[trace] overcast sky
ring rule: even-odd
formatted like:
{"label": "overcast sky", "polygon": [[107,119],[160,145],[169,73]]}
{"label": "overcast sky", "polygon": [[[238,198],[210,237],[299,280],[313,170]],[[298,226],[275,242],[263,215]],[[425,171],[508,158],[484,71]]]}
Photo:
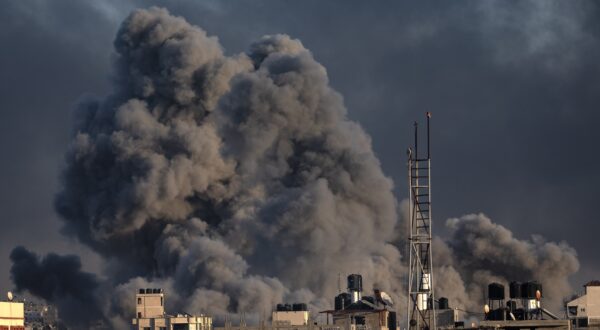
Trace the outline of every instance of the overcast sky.
{"label": "overcast sky", "polygon": [[50,251],[80,253],[87,269],[97,270],[97,257],[84,247],[60,234],[61,223],[52,206],[69,138],[73,106],[84,94],[103,95],[109,93],[114,36],[121,21],[133,8],[157,4],[218,37],[229,55],[241,52],[264,34],[284,33],[299,39],[327,69],[332,85],[344,96],[350,118],[360,123],[369,134],[386,175],[394,180],[398,200],[406,198],[405,151],[411,142],[413,120],[423,120],[425,111],[432,111],[434,231],[443,236],[445,219],[481,211],[522,238],[540,234],[549,240],[566,241],[578,251],[582,267],[571,283],[578,287],[585,281],[600,277],[598,205],[600,201],[600,111],[600,6],[592,1],[264,1],[143,1],[3,1],[0,5],[0,211],[2,225],[0,239],[0,290],[10,289],[8,253],[19,243],[44,254]]}

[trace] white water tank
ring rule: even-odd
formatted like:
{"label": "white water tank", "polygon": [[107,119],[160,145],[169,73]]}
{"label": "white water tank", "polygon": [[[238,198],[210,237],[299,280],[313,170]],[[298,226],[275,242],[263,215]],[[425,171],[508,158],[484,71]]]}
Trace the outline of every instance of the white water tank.
{"label": "white water tank", "polygon": [[423,273],[422,275],[422,279],[421,288],[426,291],[430,290],[431,286],[430,280],[431,278],[429,273]]}
{"label": "white water tank", "polygon": [[418,293],[417,296],[417,309],[423,311],[428,309],[428,297],[429,297],[427,293]]}

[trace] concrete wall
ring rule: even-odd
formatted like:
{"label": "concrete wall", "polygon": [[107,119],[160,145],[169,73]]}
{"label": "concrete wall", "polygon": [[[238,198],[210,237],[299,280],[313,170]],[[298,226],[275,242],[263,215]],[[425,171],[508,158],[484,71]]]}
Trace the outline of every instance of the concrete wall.
{"label": "concrete wall", "polygon": [[309,311],[274,311],[272,314],[272,323],[274,326],[279,325],[295,325],[293,326],[302,325],[308,325]]}
{"label": "concrete wall", "polygon": [[[361,330],[365,329],[376,330],[387,330],[387,323],[388,311],[383,311],[379,312],[372,312],[342,313],[333,316],[333,324],[345,330]],[[358,316],[365,316],[365,326],[351,324],[351,317]]]}
{"label": "concrete wall", "polygon": [[142,330],[146,329],[155,330],[160,330],[164,329],[169,330],[177,329],[194,330],[211,330],[212,326],[212,318],[208,316],[172,316],[168,317],[146,318],[137,318],[132,320],[132,328],[136,330]]}
{"label": "concrete wall", "polygon": [[0,326],[24,326],[24,304],[19,302],[0,302]]}
{"label": "concrete wall", "polygon": [[136,294],[136,318],[149,318],[160,317],[164,316],[164,293],[155,293],[153,294]]}
{"label": "concrete wall", "polygon": [[586,288],[586,313],[588,317],[598,319],[596,318],[600,318],[600,286],[590,286]]}

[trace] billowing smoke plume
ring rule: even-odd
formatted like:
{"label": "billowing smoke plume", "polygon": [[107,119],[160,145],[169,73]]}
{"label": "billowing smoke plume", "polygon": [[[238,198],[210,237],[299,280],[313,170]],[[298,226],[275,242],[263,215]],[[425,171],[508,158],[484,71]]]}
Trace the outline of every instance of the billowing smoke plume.
{"label": "billowing smoke plume", "polygon": [[579,266],[575,251],[564,242],[558,243],[548,242],[539,236],[533,236],[531,240],[518,240],[508,229],[493,223],[484,214],[472,214],[448,220],[447,225],[453,232],[447,243],[437,239],[434,245],[434,262],[437,267],[438,285],[438,295],[447,296],[458,305],[473,311],[481,311],[488,284],[492,282],[503,283],[508,290],[508,283],[513,280],[522,281],[536,280],[542,282],[545,306],[558,312],[562,306],[562,299],[572,293],[567,277],[576,272]]}
{"label": "billowing smoke plume", "polygon": [[59,308],[60,316],[66,323],[77,325],[85,325],[91,319],[100,319],[102,314],[97,304],[96,291],[99,285],[95,275],[81,271],[81,263],[78,256],[60,256],[52,253],[41,259],[23,247],[17,247],[10,253],[10,258],[13,263],[11,270],[11,275],[17,290],[27,289],[32,294],[55,303]]}
{"label": "billowing smoke plume", "polygon": [[[326,71],[299,42],[284,35],[266,36],[251,46],[247,53],[226,57],[217,39],[162,9],[135,10],[122,25],[116,38],[115,88],[111,95],[101,100],[87,100],[77,110],[73,140],[66,157],[67,164],[62,177],[62,189],[56,199],[56,209],[65,221],[64,231],[97,251],[107,262],[103,281],[80,271],[78,261],[66,256],[73,280],[68,288],[60,281],[46,281],[46,260],[63,260],[51,255],[41,262],[22,250],[15,250],[13,278],[18,287],[55,302],[65,299],[96,302],[90,309],[103,311],[101,317],[88,312],[89,322],[102,318],[116,328],[125,327],[134,310],[133,295],[137,287],[164,287],[167,292],[167,309],[219,315],[238,312],[268,312],[274,304],[285,301],[305,301],[315,309],[330,308],[339,273],[361,272],[367,289],[375,286],[389,292],[398,301],[402,301],[405,270],[400,252],[398,217],[390,179],[384,176],[371,147],[370,139],[357,124],[348,120],[341,96],[329,87]],[[466,220],[453,221],[457,236],[447,245],[438,240],[448,257],[440,270],[465,287],[477,274],[467,275],[462,266],[492,271],[507,263],[520,247],[512,247],[495,262],[484,259],[497,256],[490,252],[472,256],[466,252],[494,229]],[[576,264],[572,251],[565,246],[539,242],[523,243],[512,239],[509,232],[505,245],[525,246],[521,260],[555,252]],[[112,294],[94,296],[94,300],[75,294],[86,286],[102,286]],[[467,307],[467,298],[444,287],[440,291]],[[523,268],[533,276],[547,276],[533,264]],[[26,281],[28,268],[36,270],[37,281]],[[552,278],[570,274],[569,267]],[[545,269],[557,269],[552,264],[544,265]]]}

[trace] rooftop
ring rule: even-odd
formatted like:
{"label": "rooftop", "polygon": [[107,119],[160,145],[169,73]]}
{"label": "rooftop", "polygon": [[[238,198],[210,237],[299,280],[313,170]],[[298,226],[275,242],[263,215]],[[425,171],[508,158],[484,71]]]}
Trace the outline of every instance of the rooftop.
{"label": "rooftop", "polygon": [[593,286],[600,286],[600,280],[593,280],[589,282],[584,285],[584,287]]}

